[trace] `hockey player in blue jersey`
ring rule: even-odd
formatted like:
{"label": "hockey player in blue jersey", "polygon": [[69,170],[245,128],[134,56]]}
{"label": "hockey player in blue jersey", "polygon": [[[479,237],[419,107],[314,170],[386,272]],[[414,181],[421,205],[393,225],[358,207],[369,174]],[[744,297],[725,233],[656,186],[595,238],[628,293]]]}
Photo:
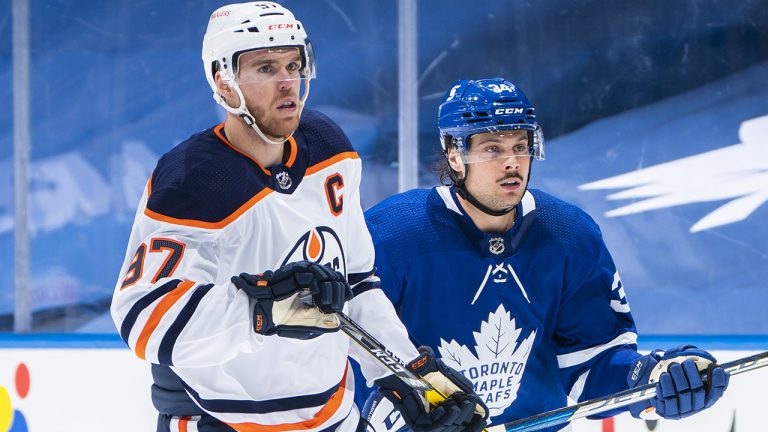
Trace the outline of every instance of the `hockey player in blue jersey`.
{"label": "hockey player in blue jersey", "polygon": [[[376,251],[376,264],[384,289],[416,344],[434,346],[440,359],[469,378],[490,411],[492,425],[504,423],[565,406],[568,398],[582,401],[657,381],[657,397],[628,407],[633,415],[679,419],[703,410],[719,399],[728,385],[729,376],[708,352],[689,345],[641,356],[636,350],[636,328],[619,274],[595,222],[580,209],[539,190],[528,189],[533,161],[544,159],[544,139],[532,104],[516,85],[503,79],[457,80],[445,96],[439,109],[440,138],[446,158],[441,178],[446,185],[427,190],[413,190],[388,198],[365,213]],[[364,414],[377,432],[396,431],[403,427],[377,392],[368,397]],[[706,369],[709,378],[704,385],[698,373]],[[546,430],[568,430],[561,425]]]}
{"label": "hockey player in blue jersey", "polygon": [[[355,432],[360,418],[354,403],[354,380],[349,358],[360,364],[364,376],[389,392],[412,428],[420,432],[477,432],[486,424],[477,397],[463,376],[417,350],[378,284],[372,246],[360,204],[361,160],[340,128],[323,114],[304,108],[315,69],[313,51],[304,28],[291,11],[272,1],[226,5],[212,12],[203,41],[202,64],[214,98],[228,113],[224,122],[193,135],[160,158],[142,195],[111,304],[112,316],[123,339],[138,357],[152,364],[152,401],[158,411],[157,432]],[[339,331],[341,310],[348,314],[402,359],[428,360],[415,371],[450,394],[447,401],[432,410],[370,355]]]}

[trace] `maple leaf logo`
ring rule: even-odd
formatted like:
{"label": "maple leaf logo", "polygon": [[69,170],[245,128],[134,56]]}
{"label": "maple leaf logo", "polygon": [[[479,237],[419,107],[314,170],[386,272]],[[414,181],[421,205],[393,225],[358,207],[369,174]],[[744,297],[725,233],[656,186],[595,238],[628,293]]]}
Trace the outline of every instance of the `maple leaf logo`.
{"label": "maple leaf logo", "polygon": [[492,417],[500,414],[515,401],[536,334],[534,329],[521,341],[522,329],[517,327],[515,318],[500,304],[496,311],[489,314],[488,320],[481,323],[479,332],[473,332],[476,356],[468,348],[452,339],[449,343],[442,339],[438,349],[442,360],[449,366],[461,372],[472,381],[476,393],[481,397],[488,407]]}
{"label": "maple leaf logo", "polygon": [[607,196],[608,200],[634,199],[634,202],[607,212],[608,217],[622,216],[692,203],[728,200],[725,204],[706,215],[690,227],[690,232],[696,232],[744,220],[768,200],[768,130],[768,116],[761,116],[742,123],[739,130],[740,143],[719,149],[634,171],[578,186],[582,190],[613,189],[626,189]]}

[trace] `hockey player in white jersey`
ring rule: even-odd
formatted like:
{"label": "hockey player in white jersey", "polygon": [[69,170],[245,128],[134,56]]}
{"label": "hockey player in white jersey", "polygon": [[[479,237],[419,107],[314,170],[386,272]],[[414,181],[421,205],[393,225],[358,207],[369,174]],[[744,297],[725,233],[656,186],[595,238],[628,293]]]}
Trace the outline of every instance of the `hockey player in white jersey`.
{"label": "hockey player in white jersey", "polygon": [[337,312],[344,311],[402,359],[425,358],[411,343],[392,306],[380,290],[374,266],[373,249],[359,202],[360,159],[339,127],[322,114],[303,108],[315,70],[314,54],[302,24],[283,6],[266,1],[223,6],[212,13],[203,42],[203,66],[215,100],[228,111],[225,122],[190,137],[160,158],[141,198],[110,311],[122,338],[137,356],[151,363],[153,377],[152,400],[159,412],[157,431],[351,432],[358,428],[359,414],[353,403],[354,379],[347,357],[357,360],[367,381],[376,381],[402,410],[409,425],[421,432],[474,432],[486,425],[481,406],[467,381],[429,356],[418,371],[428,380],[440,379],[455,384],[447,401],[433,410],[424,406],[418,396],[340,332]]}
{"label": "hockey player in white jersey", "polygon": [[[636,329],[619,274],[595,222],[580,209],[528,185],[534,160],[544,160],[544,140],[533,105],[516,85],[501,78],[457,81],[442,99],[438,119],[441,143],[446,156],[442,174],[448,185],[426,190],[413,190],[389,198],[365,212],[376,250],[376,264],[385,290],[416,343],[435,347],[443,361],[467,376],[490,411],[492,424],[505,423],[566,406],[568,395],[579,402],[657,381],[656,398],[629,406],[635,416],[656,414],[668,419],[690,416],[716,403],[728,385],[728,376],[708,352],[688,345],[643,356],[636,352]],[[406,425],[394,420],[386,401],[375,393],[368,401],[366,414],[378,432],[395,432]],[[706,369],[710,379],[703,382],[698,373]],[[461,320],[444,319],[461,315]],[[545,429],[560,430],[562,425]]]}

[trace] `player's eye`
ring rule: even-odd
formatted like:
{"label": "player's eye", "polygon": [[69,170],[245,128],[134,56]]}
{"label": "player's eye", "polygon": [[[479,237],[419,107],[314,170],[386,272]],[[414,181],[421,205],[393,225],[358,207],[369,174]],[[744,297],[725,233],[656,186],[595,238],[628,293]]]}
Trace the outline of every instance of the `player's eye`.
{"label": "player's eye", "polygon": [[513,147],[513,152],[516,154],[522,154],[527,152],[528,150],[528,146],[524,144],[519,144]]}
{"label": "player's eye", "polygon": [[485,148],[485,151],[491,153],[497,153],[499,150],[497,146],[489,146]]}
{"label": "player's eye", "polygon": [[290,72],[294,72],[299,70],[300,68],[300,67],[299,63],[295,62],[290,62],[286,67],[286,69]]}
{"label": "player's eye", "polygon": [[257,71],[259,73],[268,74],[273,72],[273,69],[271,65],[263,65],[259,67],[258,66]]}

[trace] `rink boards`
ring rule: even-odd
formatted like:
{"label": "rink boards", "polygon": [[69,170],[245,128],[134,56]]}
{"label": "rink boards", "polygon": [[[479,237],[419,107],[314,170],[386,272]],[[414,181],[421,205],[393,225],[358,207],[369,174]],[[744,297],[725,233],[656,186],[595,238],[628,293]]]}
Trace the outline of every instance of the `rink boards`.
{"label": "rink boards", "polygon": [[[148,365],[135,357],[118,338],[110,335],[72,336],[3,336],[0,340],[0,432],[47,431],[103,431],[107,426],[111,432],[153,431],[155,427],[155,412],[150,400],[149,390],[151,382]],[[573,432],[628,432],[651,431],[655,432],[690,431],[724,432],[766,430],[765,390],[768,386],[768,368],[746,373],[734,378],[724,398],[713,408],[702,414],[679,421],[661,421],[654,423],[633,419],[627,413],[605,421],[579,420],[573,424]],[[721,349],[712,351],[720,361],[727,361],[757,353],[766,348],[759,344],[742,344],[749,349]]]}

